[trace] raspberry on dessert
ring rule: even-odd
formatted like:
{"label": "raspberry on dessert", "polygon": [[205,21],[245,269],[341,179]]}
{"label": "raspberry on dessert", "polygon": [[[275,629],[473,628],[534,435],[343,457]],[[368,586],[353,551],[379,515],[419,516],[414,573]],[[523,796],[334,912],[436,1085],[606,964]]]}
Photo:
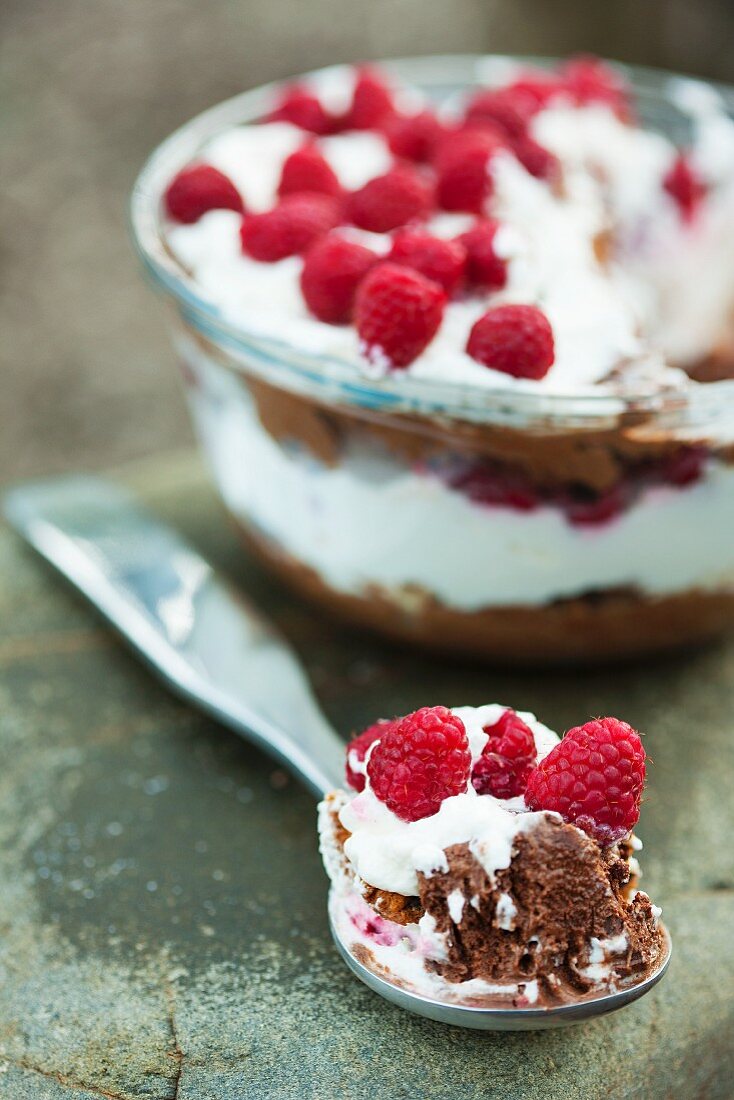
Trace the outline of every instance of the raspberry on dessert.
{"label": "raspberry on dessert", "polygon": [[675,202],[684,221],[689,222],[693,221],[706,194],[706,186],[699,176],[686,154],[680,152],[663,179],[663,188]]}
{"label": "raspberry on dessert", "polygon": [[519,511],[534,511],[539,505],[540,499],[534,487],[523,474],[515,471],[495,469],[478,461],[450,479],[449,483],[452,488],[463,493],[475,503],[482,505],[509,507]]}
{"label": "raspberry on dessert", "polygon": [[436,814],[444,800],[466,790],[471,763],[468,740],[463,722],[446,707],[422,707],[401,720],[382,736],[371,754],[367,767],[367,772],[373,793],[397,816],[405,821],[414,821]]}
{"label": "raspberry on dessert", "polygon": [[440,326],[447,297],[439,285],[410,269],[391,263],[380,263],[369,272],[358,288],[355,303],[355,322],[363,353],[371,362],[382,367],[401,369],[407,366],[416,359],[430,342]]}
{"label": "raspberry on dessert", "polygon": [[562,740],[538,765],[529,777],[525,798],[530,809],[558,812],[564,820],[582,829],[604,846],[611,844],[627,835],[637,823],[645,777],[645,752],[638,733],[626,723],[611,717],[593,720],[568,731]]}
{"label": "raspberry on dessert", "polygon": [[499,290],[507,284],[507,261],[497,254],[495,248],[495,237],[500,226],[498,222],[488,219],[475,222],[472,227],[457,238],[466,251],[466,279],[469,289],[486,290]]}
{"label": "raspberry on dessert", "polygon": [[364,772],[355,770],[355,762],[363,763],[372,744],[382,737],[399,723],[402,719],[379,719],[376,723],[372,724],[349,742],[346,749],[346,757],[345,772],[347,784],[359,793],[364,789],[366,781]]}
{"label": "raspberry on dessert", "polygon": [[558,95],[561,88],[560,81],[555,74],[539,69],[528,69],[505,86],[505,91],[513,96],[518,104],[522,103],[521,109],[528,118],[549,104],[551,99]]}
{"label": "raspberry on dessert", "polygon": [[379,128],[394,111],[392,92],[381,75],[369,66],[362,66],[358,70],[351,104],[343,121],[343,128],[365,130]]}
{"label": "raspberry on dessert", "polygon": [[214,209],[229,209],[242,214],[244,208],[242,198],[234,185],[229,178],[213,166],[206,164],[195,164],[182,169],[169,184],[164,195],[164,203],[167,215],[174,220],[186,224],[194,223],[207,212]]}
{"label": "raspberry on dessert", "polygon": [[396,233],[388,259],[393,262],[413,269],[442,286],[449,298],[460,290],[463,283],[466,264],[466,250],[460,241],[454,241],[438,238],[425,231],[414,229],[403,229]]}
{"label": "raspberry on dessert", "polygon": [[386,233],[412,222],[424,219],[430,211],[432,199],[431,188],[427,180],[411,167],[403,165],[391,169],[383,175],[374,178],[349,196],[347,208],[350,219],[358,227],[375,233]]}
{"label": "raspberry on dessert", "polygon": [[488,794],[500,799],[508,799],[522,795],[525,791],[530,774],[536,764],[537,754],[534,736],[531,730],[514,711],[508,709],[495,724],[483,728],[489,739],[473,768],[471,778],[472,785],[480,795]]}
{"label": "raspberry on dessert", "polygon": [[569,95],[577,105],[584,106],[594,103],[601,103],[610,107],[622,118],[628,118],[630,113],[630,93],[625,81],[611,66],[593,56],[581,56],[568,61],[560,68],[559,75],[562,89],[565,95]]}
{"label": "raspberry on dessert", "polygon": [[473,325],[466,348],[468,354],[483,365],[515,377],[537,380],[544,378],[554,361],[554,341],[552,329],[545,314],[535,306],[508,303],[489,310]]}
{"label": "raspberry on dessert", "polygon": [[536,178],[552,182],[559,180],[561,176],[561,165],[559,159],[542,145],[529,136],[525,135],[515,140],[512,147],[515,155],[526,170]]}
{"label": "raspberry on dessert", "polygon": [[464,114],[467,121],[478,122],[488,121],[498,128],[510,139],[516,139],[525,135],[529,118],[533,112],[533,105],[530,98],[507,87],[482,89],[471,98]]}
{"label": "raspberry on dessert", "polygon": [[437,200],[440,206],[448,211],[481,213],[492,190],[492,181],[489,166],[492,155],[506,144],[500,131],[471,128],[452,134],[441,142],[436,158],[437,182]]}
{"label": "raspberry on dessert", "polygon": [[268,116],[268,121],[285,121],[314,134],[323,135],[331,133],[335,127],[335,121],[326,110],[316,95],[303,85],[293,84],[283,89],[280,98],[275,107]]}
{"label": "raspberry on dessert", "polygon": [[345,324],[351,322],[357,288],[368,272],[378,260],[377,255],[363,245],[335,234],[330,234],[313,244],[306,254],[300,280],[301,291],[309,309],[319,320],[332,324]]}
{"label": "raspberry on dessert", "polygon": [[708,456],[708,450],[702,446],[681,447],[663,462],[663,479],[668,483],[681,487],[693,484],[701,478]]}
{"label": "raspberry on dessert", "polygon": [[289,194],[304,192],[321,193],[337,197],[341,192],[341,186],[335,172],[315,144],[309,143],[296,150],[287,157],[283,164],[278,190],[278,196],[282,197]]}
{"label": "raspberry on dessert", "polygon": [[332,197],[315,193],[288,194],[274,209],[263,213],[245,215],[241,229],[241,241],[244,252],[260,262],[276,262],[289,256],[303,253],[315,240],[336,226],[340,220],[340,204]]}
{"label": "raspberry on dessert", "polygon": [[443,127],[434,113],[428,109],[411,116],[396,115],[385,123],[385,133],[388,145],[393,155],[401,159],[421,163],[430,161],[443,134]]}

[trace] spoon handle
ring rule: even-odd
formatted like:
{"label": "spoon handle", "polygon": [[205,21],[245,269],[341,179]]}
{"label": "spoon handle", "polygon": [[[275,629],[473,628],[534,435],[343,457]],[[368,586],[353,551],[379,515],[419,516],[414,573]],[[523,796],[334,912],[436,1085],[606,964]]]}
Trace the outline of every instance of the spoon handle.
{"label": "spoon handle", "polygon": [[6,517],[19,533],[88,599],[173,690],[278,759],[318,795],[341,783],[345,747],[318,707],[299,659],[270,623],[238,593],[217,576],[211,566],[170,528],[160,523],[121,488],[103,479],[73,476],[25,485],[10,491],[3,502]]}

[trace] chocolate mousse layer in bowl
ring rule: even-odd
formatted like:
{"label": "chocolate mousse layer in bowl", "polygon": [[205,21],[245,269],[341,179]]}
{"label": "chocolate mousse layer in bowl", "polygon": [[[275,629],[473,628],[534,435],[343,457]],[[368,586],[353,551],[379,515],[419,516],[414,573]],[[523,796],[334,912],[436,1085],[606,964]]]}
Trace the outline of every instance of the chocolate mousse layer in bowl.
{"label": "chocolate mousse layer in bowl", "polygon": [[493,704],[479,707],[425,707],[403,718],[378,722],[356,737],[347,748],[346,789],[330,793],[320,806],[319,827],[323,860],[331,881],[330,917],[337,939],[373,974],[419,995],[440,1002],[488,1007],[543,1008],[579,1002],[633,987],[663,972],[670,946],[658,909],[638,887],[640,842],[634,834],[645,777],[645,755],[638,733],[616,718],[595,719],[569,731],[561,740],[531,714]]}
{"label": "chocolate mousse layer in bowl", "polygon": [[173,333],[195,426],[225,504],[249,545],[295,589],[346,618],[411,642],[511,662],[586,662],[682,647],[714,637],[734,622],[734,92],[681,77],[614,67],[586,58],[543,66],[510,58],[456,56],[323,70],[288,84],[257,89],[212,109],[177,132],[154,153],[138,180],[131,205],[135,237],[145,265],[173,304]]}

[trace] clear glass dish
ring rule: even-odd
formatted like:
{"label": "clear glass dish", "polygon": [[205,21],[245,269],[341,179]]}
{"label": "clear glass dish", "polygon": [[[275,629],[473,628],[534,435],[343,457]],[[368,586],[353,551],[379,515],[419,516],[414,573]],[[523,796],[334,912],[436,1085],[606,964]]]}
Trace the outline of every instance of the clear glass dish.
{"label": "clear glass dish", "polygon": [[[718,540],[734,506],[734,487],[723,486],[720,468],[729,463],[734,435],[734,379],[677,391],[644,390],[624,393],[542,393],[431,382],[399,374],[377,381],[360,376],[352,365],[227,321],[166,248],[160,199],[168,182],[217,133],[267,115],[280,85],[269,85],[242,94],[205,112],[174,133],[153,153],[136,182],[131,203],[132,234],[146,270],[174,307],[174,336],[182,362],[193,419],[222,496],[250,542],[294,587],[352,620],[416,642],[493,658],[536,663],[606,659],[688,644],[721,632],[734,618],[734,551],[702,554],[701,539]],[[693,508],[699,537],[670,538],[688,524],[690,509],[674,508],[665,523],[602,543],[602,530],[576,528],[548,512],[548,502],[508,518],[508,508],[461,497],[470,512],[447,505],[456,536],[430,551],[432,518],[443,516],[447,483],[453,488],[467,462],[519,465],[536,480],[565,468],[572,493],[583,480],[586,457],[602,440],[607,458],[622,448],[637,448],[644,493],[650,456],[679,446],[698,446],[703,438],[726,507]],[[440,102],[477,83],[488,58],[473,55],[417,58],[382,63],[385,69]],[[633,87],[642,121],[685,144],[687,120],[670,98],[670,73],[621,68]],[[255,468],[272,481],[270,494],[249,482],[243,471]],[[593,491],[605,492],[614,475],[608,460]],[[547,527],[552,566],[538,564],[538,540],[545,545]],[[668,588],[655,582],[655,563],[672,578]],[[303,513],[303,499],[315,500],[319,519]],[[734,89],[718,88],[733,115]],[[337,473],[351,479],[352,492],[337,484]],[[420,512],[416,502],[435,489],[435,495]],[[509,556],[493,583],[486,575]],[[691,504],[695,486],[678,495]],[[295,524],[309,537],[290,537]],[[601,555],[606,569],[589,568]]]}

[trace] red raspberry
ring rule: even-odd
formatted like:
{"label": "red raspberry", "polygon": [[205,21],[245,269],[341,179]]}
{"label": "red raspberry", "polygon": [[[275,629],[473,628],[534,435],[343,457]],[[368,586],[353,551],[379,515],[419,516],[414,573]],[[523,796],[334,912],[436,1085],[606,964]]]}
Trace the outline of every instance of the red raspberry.
{"label": "red raspberry", "polygon": [[509,304],[498,306],[489,310],[474,324],[469,337],[466,350],[471,357],[488,367],[513,376],[537,380],[542,379],[547,373],[554,361],[554,342],[552,329],[545,315],[538,308],[529,305]]}
{"label": "red raspberry", "polygon": [[630,93],[625,81],[613,68],[594,56],[582,56],[571,60],[561,67],[559,74],[562,92],[571,97],[577,105],[582,106],[594,103],[606,104],[622,118],[628,118],[630,114]]}
{"label": "red raspberry", "polygon": [[314,134],[323,135],[333,132],[336,122],[323,106],[316,95],[303,85],[293,84],[282,89],[280,99],[268,117],[268,121],[283,121],[288,122]]}
{"label": "red raspberry", "polygon": [[466,265],[466,251],[460,242],[441,239],[421,230],[403,229],[396,234],[388,257],[390,261],[413,269],[442,286],[448,296],[455,295],[462,286]]}
{"label": "red raspberry", "polygon": [[370,756],[367,771],[373,793],[397,816],[405,821],[414,821],[436,814],[443,800],[466,790],[471,763],[471,755],[463,722],[444,707],[424,707],[400,720],[393,729],[384,734]]}
{"label": "red raspberry", "polygon": [[484,731],[490,737],[472,771],[471,781],[476,791],[481,795],[488,794],[501,799],[506,799],[522,795],[525,791],[529,776],[535,765],[537,754],[534,736],[531,730],[517,715],[513,710],[506,710],[496,724],[484,727]]}
{"label": "red raspberry", "polygon": [[398,158],[418,162],[427,162],[431,160],[443,133],[443,127],[433,112],[429,110],[425,110],[415,115],[409,116],[395,116],[386,123],[385,132],[390,151]]}
{"label": "red raspberry", "polygon": [[368,274],[358,288],[355,305],[355,323],[360,338],[362,351],[371,362],[384,367],[403,368],[415,360],[430,342],[440,326],[446,301],[445,293],[436,283],[407,268],[390,263],[381,263]]}
{"label": "red raspberry", "polygon": [[690,446],[681,448],[669,456],[663,463],[662,472],[663,480],[680,488],[694,483],[702,477],[708,456],[707,448],[700,446]]}
{"label": "red raspberry", "polygon": [[315,243],[307,252],[300,280],[301,289],[308,308],[319,320],[333,324],[345,324],[351,322],[357,289],[360,283],[379,258],[372,251],[362,245],[335,234],[330,234]]}
{"label": "red raspberry", "polygon": [[481,212],[492,191],[492,181],[489,169],[491,155],[504,145],[504,140],[497,132],[486,129],[467,129],[454,134],[442,142],[436,158],[437,180],[437,199],[440,206],[449,211]]}
{"label": "red raspberry", "polygon": [[346,755],[345,773],[347,784],[359,793],[364,789],[366,780],[363,772],[354,770],[352,762],[356,756],[356,761],[363,762],[371,745],[399,723],[401,719],[388,720],[380,719],[353,738],[346,747]]}
{"label": "red raspberry", "polygon": [[561,90],[561,85],[558,77],[551,73],[538,69],[528,69],[506,86],[505,91],[513,96],[518,104],[522,104],[521,108],[526,117],[530,117],[548,105],[551,100],[558,95]]}
{"label": "red raspberry", "polygon": [[525,136],[516,140],[513,144],[513,152],[525,169],[532,175],[537,178],[552,182],[559,180],[561,175],[561,167],[560,162],[556,156],[529,136]]}
{"label": "red raspberry", "polygon": [[563,739],[538,765],[529,778],[525,798],[530,809],[558,812],[565,821],[575,824],[604,846],[619,840],[630,832],[638,821],[640,804],[645,778],[645,752],[638,733],[626,723],[611,717],[591,721],[567,732]]}
{"label": "red raspberry", "polygon": [[523,474],[508,470],[499,470],[478,462],[453,477],[449,483],[452,488],[463,493],[471,500],[480,505],[509,507],[519,511],[531,511],[539,506],[540,498],[532,485]]}
{"label": "red raspberry", "polygon": [[299,193],[286,196],[274,209],[263,213],[246,215],[241,226],[241,239],[243,250],[253,258],[261,262],[275,262],[292,255],[303,253],[319,237],[325,234],[340,222],[339,205],[333,198],[321,194]]}
{"label": "red raspberry", "polygon": [[278,191],[280,197],[290,194],[304,192],[321,193],[333,196],[340,196],[341,188],[338,178],[326,159],[314,144],[306,144],[289,155],[283,164]]}
{"label": "red raspberry", "polygon": [[677,205],[683,220],[689,223],[694,219],[706,194],[706,186],[699,176],[686,155],[681,153],[677,157],[663,179],[663,188],[673,199]]}
{"label": "red raspberry", "polygon": [[533,111],[532,100],[522,93],[517,93],[511,88],[490,89],[481,90],[472,97],[466,109],[465,118],[469,121],[477,122],[488,121],[497,127],[511,139],[522,137],[526,132],[528,121]]}
{"label": "red raspberry", "polygon": [[380,74],[370,67],[364,66],[358,69],[351,105],[343,121],[344,128],[366,130],[378,128],[394,111],[392,92]]}
{"label": "red raspberry", "polygon": [[467,256],[466,277],[469,288],[481,290],[499,290],[507,284],[507,261],[496,254],[494,243],[495,236],[499,227],[499,223],[490,219],[476,222],[474,226],[457,238],[460,244],[465,248]]}
{"label": "red raspberry", "polygon": [[397,166],[381,176],[373,178],[349,197],[347,209],[353,223],[363,229],[378,233],[389,232],[410,222],[424,219],[431,209],[431,185],[414,169],[407,166]]}
{"label": "red raspberry", "polygon": [[232,182],[215,167],[205,164],[195,164],[182,169],[174,178],[165,191],[164,202],[168,217],[185,224],[193,224],[205,213],[213,209],[229,209],[240,213],[244,210],[242,198]]}

